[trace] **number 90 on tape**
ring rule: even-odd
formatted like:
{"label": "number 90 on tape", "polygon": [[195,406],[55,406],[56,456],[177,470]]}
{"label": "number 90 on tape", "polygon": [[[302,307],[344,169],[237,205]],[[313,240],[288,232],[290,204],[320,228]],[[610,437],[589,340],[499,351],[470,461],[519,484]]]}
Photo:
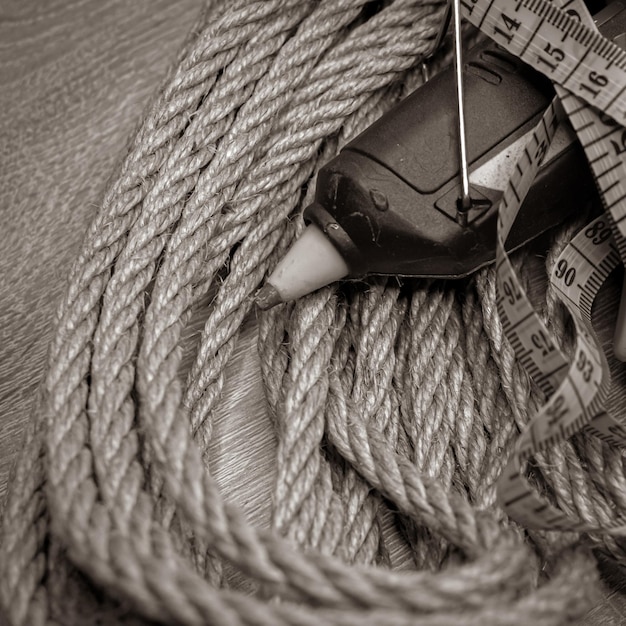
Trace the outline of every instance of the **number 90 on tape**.
{"label": "number 90 on tape", "polygon": [[[521,435],[511,459],[498,483],[498,497],[507,512],[519,522],[533,528],[608,532],[621,533],[626,530],[626,519],[616,518],[612,526],[599,528],[579,520],[574,520],[548,502],[545,495],[539,494],[526,478],[527,463],[534,456],[583,429],[612,445],[626,447],[626,429],[604,410],[610,384],[609,368],[591,323],[591,306],[601,285],[620,261],[612,236],[604,240],[588,236],[592,232],[605,232],[606,217],[599,217],[581,231],[565,249],[555,264],[549,280],[572,315],[576,329],[576,342],[571,361],[565,359],[565,364],[548,378],[555,389]],[[541,363],[537,366],[545,377],[542,369],[554,366],[555,354],[562,355],[541,324],[534,326],[531,320],[524,325],[506,329],[506,335],[528,334],[534,346],[535,360]],[[507,320],[507,325],[515,325],[515,320]]]}

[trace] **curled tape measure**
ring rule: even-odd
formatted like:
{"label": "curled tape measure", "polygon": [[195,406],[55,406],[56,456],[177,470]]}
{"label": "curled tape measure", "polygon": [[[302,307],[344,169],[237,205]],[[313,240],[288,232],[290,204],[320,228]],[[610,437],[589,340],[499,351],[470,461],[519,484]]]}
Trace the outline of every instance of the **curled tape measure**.
{"label": "curled tape measure", "polygon": [[[610,386],[609,366],[591,324],[591,307],[601,285],[615,267],[626,259],[626,124],[626,52],[597,32],[582,0],[461,0],[464,17],[502,46],[553,80],[557,96],[532,134],[504,194],[499,209],[496,271],[497,275],[497,305],[503,329],[521,363],[548,399],[521,434],[514,453],[498,483],[498,497],[509,515],[531,528],[611,532],[616,534],[626,532],[626,518],[616,517],[612,526],[601,528],[569,517],[536,491],[526,478],[527,463],[534,455],[583,429],[611,444],[626,448],[626,426],[613,418],[604,409]],[[583,145],[606,212],[582,229],[559,256],[550,277],[551,284],[570,313],[576,327],[576,343],[571,360],[562,353],[529,300],[503,246],[556,129],[561,106]]]}

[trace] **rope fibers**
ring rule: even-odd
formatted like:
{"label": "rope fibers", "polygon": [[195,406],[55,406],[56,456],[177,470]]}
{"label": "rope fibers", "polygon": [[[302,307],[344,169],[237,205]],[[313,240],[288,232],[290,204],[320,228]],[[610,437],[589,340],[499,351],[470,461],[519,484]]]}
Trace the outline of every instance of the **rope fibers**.
{"label": "rope fibers", "polygon": [[[625,556],[619,538],[526,532],[505,517],[495,501],[495,483],[522,426],[539,399],[505,339],[495,311],[495,272],[488,268],[462,284],[378,279],[333,286],[262,314],[255,311],[252,296],[303,226],[298,213],[311,200],[316,173],[343,145],[421,82],[421,63],[440,29],[444,4],[422,0],[365,1],[233,0],[207,6],[172,71],[154,100],[82,243],[59,308],[46,376],[4,506],[0,544],[0,603],[11,625],[160,624],[251,626],[367,625],[557,625],[580,616],[598,599],[598,577],[592,547],[621,562]],[[225,372],[244,322],[256,315],[262,375],[277,447],[270,528],[253,527],[235,503],[225,501],[208,466],[215,410],[224,393]],[[581,520],[610,521],[626,503],[622,455],[602,443],[578,437],[536,459],[538,478],[562,508]],[[185,334],[198,314],[205,320],[203,332],[192,341],[190,367],[183,367]],[[544,307],[550,325],[563,335],[568,325],[550,293]],[[555,250],[571,235],[571,227],[556,237]],[[528,258],[517,256],[523,274]]]}

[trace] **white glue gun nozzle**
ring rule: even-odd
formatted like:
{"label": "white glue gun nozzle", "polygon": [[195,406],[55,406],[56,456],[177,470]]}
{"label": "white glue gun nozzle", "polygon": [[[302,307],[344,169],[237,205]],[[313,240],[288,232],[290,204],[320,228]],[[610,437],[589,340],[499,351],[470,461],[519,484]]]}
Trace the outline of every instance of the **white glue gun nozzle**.
{"label": "white glue gun nozzle", "polygon": [[618,314],[615,329],[613,343],[613,351],[616,358],[626,363],[626,275],[625,273]]}
{"label": "white glue gun nozzle", "polygon": [[349,269],[344,259],[330,241],[318,227],[312,224],[305,229],[302,235],[294,244],[280,262],[261,289],[257,292],[256,301],[259,307],[263,309],[268,309],[282,302],[286,302],[301,297],[348,275]]}

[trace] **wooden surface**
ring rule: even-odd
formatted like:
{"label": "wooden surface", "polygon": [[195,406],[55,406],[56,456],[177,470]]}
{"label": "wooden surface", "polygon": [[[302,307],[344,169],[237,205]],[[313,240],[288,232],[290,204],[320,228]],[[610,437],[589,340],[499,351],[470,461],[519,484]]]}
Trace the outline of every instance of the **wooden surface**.
{"label": "wooden surface", "polygon": [[[57,298],[62,292],[68,268],[86,227],[152,92],[156,89],[200,9],[201,0],[75,0],[0,0],[0,501],[4,497],[9,469],[19,451],[21,432],[41,376]],[[229,368],[225,396],[215,421],[213,471],[223,487],[260,525],[268,522],[270,500],[268,493],[273,473],[273,436],[269,425],[259,375],[254,318],[248,320]],[[604,601],[580,623],[586,626],[626,624],[626,603],[622,594],[611,589],[622,585],[619,572],[614,573]]]}
{"label": "wooden surface", "polygon": [[135,0],[131,1],[1,0],[0,5],[0,248],[0,496],[4,494],[8,469],[18,449],[21,420],[40,380],[56,299],[62,291],[71,260],[117,162],[126,151],[126,145],[151,94],[155,91],[197,15],[202,0]]}

